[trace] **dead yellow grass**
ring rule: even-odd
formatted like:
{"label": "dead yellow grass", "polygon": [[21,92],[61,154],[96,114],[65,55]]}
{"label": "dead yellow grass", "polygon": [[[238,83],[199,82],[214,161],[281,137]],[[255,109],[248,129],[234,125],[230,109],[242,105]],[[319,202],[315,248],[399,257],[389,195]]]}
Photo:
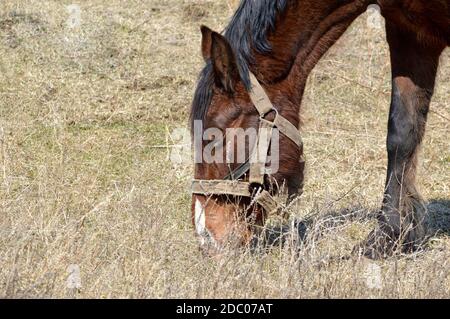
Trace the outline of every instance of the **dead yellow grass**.
{"label": "dead yellow grass", "polygon": [[[169,134],[174,128],[187,126],[188,111],[198,73],[203,63],[199,53],[199,24],[206,24],[219,31],[225,26],[237,1],[163,0],[134,1],[102,0],[80,1],[81,25],[72,28],[67,23],[69,16],[65,2],[3,0],[0,7],[0,297],[136,297],[140,298],[157,297],[200,298],[211,297],[310,298],[349,297],[438,298],[450,296],[450,227],[449,180],[450,59],[448,51],[444,54],[424,145],[418,183],[430,205],[439,233],[423,253],[372,263],[358,258],[339,260],[375,225],[371,211],[378,209],[382,197],[386,166],[385,139],[390,92],[389,58],[384,32],[367,28],[364,17],[360,18],[321,62],[310,77],[303,105],[305,147],[308,165],[305,192],[298,206],[291,209],[300,221],[306,217],[309,236],[297,252],[292,244],[274,248],[266,253],[232,252],[220,260],[207,259],[199,253],[190,223],[188,186],[192,171],[190,166],[174,166],[168,159],[170,148],[154,147],[171,144]],[[79,265],[82,288],[76,291],[67,288],[68,267]]]}

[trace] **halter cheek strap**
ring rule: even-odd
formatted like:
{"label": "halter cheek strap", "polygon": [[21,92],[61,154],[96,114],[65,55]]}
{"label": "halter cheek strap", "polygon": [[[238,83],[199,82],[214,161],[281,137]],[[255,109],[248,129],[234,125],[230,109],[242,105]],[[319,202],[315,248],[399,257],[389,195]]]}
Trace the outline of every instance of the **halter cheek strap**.
{"label": "halter cheek strap", "polygon": [[265,116],[272,111],[276,111],[276,116],[273,122],[273,124],[280,132],[291,140],[300,148],[304,145],[299,131],[297,127],[291,123],[277,112],[269,98],[264,89],[260,84],[253,73],[250,73],[250,78],[252,89],[249,93],[251,99],[255,107],[258,111],[262,120]]}
{"label": "halter cheek strap", "polygon": [[[258,135],[257,139],[252,149],[249,159],[237,168],[222,180],[193,180],[192,185],[192,194],[209,196],[212,195],[226,195],[250,198],[264,209],[268,215],[281,212],[281,210],[276,201],[268,191],[264,189],[264,179],[267,174],[266,167],[270,144],[275,127],[282,134],[296,144],[300,150],[303,146],[303,142],[300,134],[296,126],[280,115],[273,105],[264,89],[253,74],[250,72],[251,90],[249,94],[252,102],[260,116],[260,121]],[[269,121],[265,119],[266,115],[271,112],[275,112],[275,117],[273,121]],[[248,182],[240,180],[248,171]],[[288,218],[285,214],[283,217]]]}

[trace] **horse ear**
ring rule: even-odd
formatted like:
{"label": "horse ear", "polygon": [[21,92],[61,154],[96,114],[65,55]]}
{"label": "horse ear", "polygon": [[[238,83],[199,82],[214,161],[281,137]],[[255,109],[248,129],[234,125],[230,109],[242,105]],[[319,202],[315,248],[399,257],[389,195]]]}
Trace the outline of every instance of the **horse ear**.
{"label": "horse ear", "polygon": [[227,92],[232,93],[234,92],[234,88],[240,77],[239,74],[236,57],[232,48],[228,41],[221,35],[215,32],[212,32],[211,37],[211,51],[210,58],[211,58],[217,80],[223,87]]}
{"label": "horse ear", "polygon": [[201,26],[202,40],[202,54],[205,61],[206,63],[211,57],[212,39],[212,35],[213,31],[207,27],[203,25]]}

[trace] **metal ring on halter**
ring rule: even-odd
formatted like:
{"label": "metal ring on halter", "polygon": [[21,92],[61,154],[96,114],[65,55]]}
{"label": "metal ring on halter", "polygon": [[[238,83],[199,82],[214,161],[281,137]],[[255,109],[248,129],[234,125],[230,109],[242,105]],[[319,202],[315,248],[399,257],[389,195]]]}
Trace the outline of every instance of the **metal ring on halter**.
{"label": "metal ring on halter", "polygon": [[265,118],[269,113],[274,112],[275,112],[275,119],[279,114],[279,113],[277,109],[273,107],[271,107],[273,108],[269,111],[263,114],[260,114],[260,120],[265,120]]}

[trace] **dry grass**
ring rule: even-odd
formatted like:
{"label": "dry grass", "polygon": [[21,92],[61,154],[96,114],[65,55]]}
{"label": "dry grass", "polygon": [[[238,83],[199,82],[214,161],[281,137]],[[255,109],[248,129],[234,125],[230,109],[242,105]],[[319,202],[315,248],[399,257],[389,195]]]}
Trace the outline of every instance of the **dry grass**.
{"label": "dry grass", "polygon": [[[266,253],[230,252],[228,258],[213,260],[203,257],[198,251],[190,223],[188,183],[192,172],[189,166],[174,166],[167,160],[169,149],[153,147],[169,143],[170,130],[187,124],[188,110],[198,72],[201,67],[198,24],[203,23],[220,30],[231,15],[236,1],[164,0],[133,1],[103,0],[80,1],[82,25],[72,29],[66,26],[68,1],[28,1],[2,0],[0,7],[0,297],[173,297],[273,297],[277,298],[348,297],[437,298],[450,296],[450,237],[449,172],[450,66],[449,51],[444,55],[424,145],[418,183],[429,201],[440,232],[423,252],[371,264],[363,259],[340,260],[375,224],[370,212],[378,208],[381,201],[386,166],[385,137],[390,88],[388,51],[383,32],[366,28],[364,17],[360,18],[322,61],[310,77],[302,112],[308,165],[305,194],[293,212],[300,220],[308,215],[308,238],[296,253],[291,245],[274,248]],[[75,292],[67,288],[68,267],[72,264],[80,265],[82,288]],[[373,286],[367,284],[379,277],[381,281]]]}

